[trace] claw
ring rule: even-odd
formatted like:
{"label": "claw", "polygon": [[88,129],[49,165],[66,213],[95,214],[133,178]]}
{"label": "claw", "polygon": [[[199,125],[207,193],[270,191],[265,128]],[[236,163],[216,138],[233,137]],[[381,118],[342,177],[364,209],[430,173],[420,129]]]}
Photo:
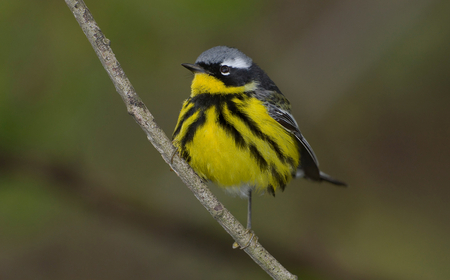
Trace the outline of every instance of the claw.
{"label": "claw", "polygon": [[245,232],[245,234],[251,234],[251,236],[249,240],[245,245],[241,247],[237,242],[234,242],[232,246],[233,249],[236,249],[240,247],[241,251],[242,250],[250,246],[253,240],[254,241],[256,245],[258,238],[255,234],[251,229],[247,229]]}

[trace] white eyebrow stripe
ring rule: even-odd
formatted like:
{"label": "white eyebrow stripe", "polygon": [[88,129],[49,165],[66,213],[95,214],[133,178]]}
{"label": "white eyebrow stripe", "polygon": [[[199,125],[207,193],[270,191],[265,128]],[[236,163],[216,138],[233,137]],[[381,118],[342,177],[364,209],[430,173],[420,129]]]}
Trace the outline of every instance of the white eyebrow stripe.
{"label": "white eyebrow stripe", "polygon": [[235,68],[248,68],[251,66],[251,62],[249,63],[250,62],[241,58],[235,58],[233,59],[227,59],[222,62],[221,65],[224,65]]}

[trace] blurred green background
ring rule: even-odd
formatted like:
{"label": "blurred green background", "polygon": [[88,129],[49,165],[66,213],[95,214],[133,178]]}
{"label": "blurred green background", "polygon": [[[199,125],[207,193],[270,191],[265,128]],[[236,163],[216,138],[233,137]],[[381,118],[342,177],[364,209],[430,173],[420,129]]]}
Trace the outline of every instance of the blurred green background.
{"label": "blurred green background", "polygon": [[[87,4],[106,36],[127,75],[163,130],[171,136],[183,100],[188,97],[192,75],[179,63],[193,62],[201,52],[218,44],[240,48],[263,68],[292,103],[293,111],[302,131],[314,149],[325,172],[349,183],[348,190],[297,179],[275,198],[265,195],[254,199],[254,229],[261,243],[289,270],[301,279],[450,279],[450,175],[450,2],[433,0],[357,1],[216,1],[187,0],[165,1],[124,0],[96,1],[86,0]],[[243,251],[231,249],[232,240],[205,210],[165,163],[127,112],[121,99],[64,1],[3,1],[0,5],[0,201],[0,279],[270,279]],[[241,222],[245,223],[246,201],[228,196],[212,184],[211,189]]]}

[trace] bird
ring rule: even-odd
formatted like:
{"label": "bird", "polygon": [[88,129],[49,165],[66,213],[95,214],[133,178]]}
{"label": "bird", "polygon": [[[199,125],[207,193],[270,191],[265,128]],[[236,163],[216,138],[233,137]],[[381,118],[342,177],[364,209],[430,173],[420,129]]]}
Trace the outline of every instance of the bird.
{"label": "bird", "polygon": [[176,151],[204,181],[211,181],[228,192],[248,199],[247,224],[247,232],[252,230],[251,216],[252,193],[268,193],[274,196],[277,191],[284,190],[287,184],[294,178],[304,178],[318,182],[324,181],[339,186],[346,186],[346,184],[320,171],[317,158],[312,148],[302,134],[291,112],[291,104],[271,79],[252,59],[236,48],[224,46],[216,46],[205,51],[199,55],[194,64],[188,63],[180,64],[194,73],[190,96],[183,103],[172,137]]}

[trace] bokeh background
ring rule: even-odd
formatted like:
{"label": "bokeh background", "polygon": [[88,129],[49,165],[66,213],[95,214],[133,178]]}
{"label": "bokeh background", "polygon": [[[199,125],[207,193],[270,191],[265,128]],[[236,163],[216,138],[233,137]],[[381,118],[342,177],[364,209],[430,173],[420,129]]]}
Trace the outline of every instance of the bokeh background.
{"label": "bokeh background", "polygon": [[[254,229],[263,245],[289,270],[303,279],[444,280],[450,278],[450,175],[450,0],[334,1],[178,0],[168,1],[120,0],[94,1],[86,0],[87,4],[106,36],[127,75],[163,130],[171,136],[183,100],[188,97],[191,75],[180,63],[193,62],[202,51],[217,45],[236,46],[253,58],[271,77],[292,103],[293,111],[303,133],[315,150],[324,171],[349,183],[347,190],[297,179],[274,198],[267,195],[256,197],[254,203]],[[231,249],[232,240],[205,210],[165,163],[130,116],[86,38],[63,0],[29,1],[2,1],[0,9],[0,274],[1,279],[270,279],[243,251]],[[245,223],[246,201],[230,196],[211,184],[211,189],[236,217]]]}

